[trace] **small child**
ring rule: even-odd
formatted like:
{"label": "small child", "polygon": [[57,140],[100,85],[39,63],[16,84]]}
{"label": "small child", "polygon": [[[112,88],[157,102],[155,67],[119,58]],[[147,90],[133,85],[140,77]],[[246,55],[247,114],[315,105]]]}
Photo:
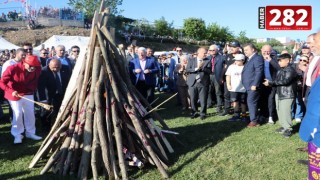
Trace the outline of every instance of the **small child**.
{"label": "small child", "polygon": [[240,107],[241,105],[242,119],[244,121],[246,121],[246,91],[244,87],[241,82],[242,71],[244,67],[244,63],[245,57],[243,54],[236,54],[234,58],[235,62],[234,64],[230,65],[226,72],[226,81],[228,90],[230,91],[231,101],[234,105],[234,116],[228,120],[231,121],[236,121],[241,120],[240,113]]}
{"label": "small child", "polygon": [[265,79],[264,85],[267,86],[275,86],[276,88],[276,94],[275,98],[277,114],[279,119],[280,125],[283,126],[275,131],[282,134],[285,138],[289,138],[291,135],[292,128],[291,109],[293,103],[296,95],[296,80],[297,74],[295,70],[290,64],[291,55],[287,53],[286,53],[284,54],[283,54],[278,57],[278,61],[279,65],[281,68],[277,73],[276,77],[274,81],[269,81]]}

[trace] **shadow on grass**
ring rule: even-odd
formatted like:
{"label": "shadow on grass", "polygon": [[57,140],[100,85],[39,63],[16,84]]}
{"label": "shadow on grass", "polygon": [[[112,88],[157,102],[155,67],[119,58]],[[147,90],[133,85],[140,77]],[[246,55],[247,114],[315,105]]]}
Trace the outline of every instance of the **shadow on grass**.
{"label": "shadow on grass", "polygon": [[[177,105],[177,95],[170,100],[159,107],[155,110],[163,119],[168,120],[174,119],[178,117],[182,117],[189,118],[191,117],[191,109],[187,110],[182,110],[182,106],[181,105]],[[175,93],[167,93],[161,92],[163,93],[158,93],[154,96],[157,98],[159,98],[152,106],[152,107],[156,107],[157,106],[161,103],[165,101],[167,99],[171,97]],[[215,112],[209,112],[209,108],[208,111],[206,115],[208,117],[216,116],[218,114]],[[200,108],[200,104],[198,104],[198,111]]]}
{"label": "shadow on grass", "polygon": [[[175,153],[171,155],[170,159],[174,162],[178,161],[179,157],[188,153],[196,150],[201,149],[200,151],[195,154],[187,160],[169,173],[173,174],[178,173],[183,167],[187,165],[193,161],[205,151],[210,148],[222,141],[227,137],[231,135],[232,133],[241,131],[242,129],[246,127],[246,124],[242,122],[229,122],[225,120],[221,121],[213,122],[207,122],[205,121],[201,124],[189,126],[184,127],[172,128],[173,131],[179,132],[179,138],[185,145],[185,147],[179,146],[174,146]],[[173,142],[175,141],[170,141]]]}
{"label": "shadow on grass", "polygon": [[22,176],[31,172],[27,171],[21,171],[19,172],[15,172],[2,174],[1,172],[0,177],[0,179],[14,179],[20,176]]}
{"label": "shadow on grass", "polygon": [[[188,121],[198,121],[199,124],[181,127],[175,128],[171,128],[171,130],[180,133],[177,137],[184,145],[184,146],[181,145],[175,140],[171,137],[168,137],[169,141],[173,147],[175,152],[172,154],[168,153],[169,159],[173,165],[178,161],[180,157],[185,156],[183,157],[188,159],[184,160],[183,159],[183,163],[177,166],[173,166],[171,170],[168,172],[170,176],[180,172],[183,168],[194,161],[203,153],[209,148],[213,147],[222,141],[233,133],[238,132],[245,128],[247,124],[243,122],[230,122],[226,120],[223,120],[215,122],[207,122],[211,120],[206,120],[202,121],[199,119],[191,119]],[[143,169],[139,170],[135,170],[131,173],[135,179],[139,179],[139,177],[146,173],[150,170],[154,169],[154,166],[147,164]],[[195,151],[197,153],[191,153]],[[186,155],[191,154],[193,155]]]}

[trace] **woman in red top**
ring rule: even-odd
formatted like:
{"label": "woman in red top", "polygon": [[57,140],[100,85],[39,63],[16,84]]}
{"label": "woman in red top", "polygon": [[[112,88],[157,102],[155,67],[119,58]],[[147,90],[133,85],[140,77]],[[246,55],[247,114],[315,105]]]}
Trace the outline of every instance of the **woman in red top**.
{"label": "woman in red top", "polygon": [[11,133],[14,137],[14,144],[22,143],[24,129],[26,137],[35,140],[39,140],[43,138],[34,134],[36,130],[35,126],[34,103],[21,98],[18,96],[22,96],[31,100],[35,99],[34,98],[34,93],[36,89],[38,84],[38,80],[41,72],[41,66],[40,62],[36,56],[31,55],[27,55],[25,59],[21,62],[17,64],[9,66],[3,74],[0,83],[0,88],[5,91],[5,98],[8,99],[13,112],[12,124]]}

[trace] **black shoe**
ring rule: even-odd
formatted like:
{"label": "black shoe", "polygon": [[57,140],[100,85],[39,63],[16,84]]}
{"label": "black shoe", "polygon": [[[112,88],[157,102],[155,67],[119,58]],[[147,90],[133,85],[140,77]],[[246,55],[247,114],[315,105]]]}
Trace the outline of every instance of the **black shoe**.
{"label": "black shoe", "polygon": [[200,116],[200,119],[203,120],[207,117],[205,116]]}
{"label": "black shoe", "polygon": [[198,114],[196,113],[191,113],[191,119],[197,118],[198,116]]}
{"label": "black shoe", "polygon": [[229,115],[228,114],[228,112],[225,110],[223,111],[218,115],[223,116]]}
{"label": "black shoe", "polygon": [[287,129],[283,132],[283,136],[286,138],[288,138],[292,135],[291,130]]}
{"label": "black shoe", "polygon": [[276,129],[275,132],[278,133],[283,134],[285,130],[282,126],[281,128]]}
{"label": "black shoe", "polygon": [[299,159],[301,160],[297,160],[297,163],[303,165],[308,165],[309,161],[308,163],[308,160],[303,160]]}

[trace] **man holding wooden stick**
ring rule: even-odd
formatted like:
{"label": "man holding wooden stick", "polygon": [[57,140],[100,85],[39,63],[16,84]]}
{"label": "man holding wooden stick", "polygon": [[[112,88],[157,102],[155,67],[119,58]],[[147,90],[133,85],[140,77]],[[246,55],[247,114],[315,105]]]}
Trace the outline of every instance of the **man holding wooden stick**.
{"label": "man holding wooden stick", "polygon": [[34,103],[25,99],[18,97],[21,96],[30,100],[34,100],[34,93],[36,89],[38,84],[38,80],[41,72],[41,66],[40,62],[36,56],[31,55],[27,55],[25,59],[21,62],[17,64],[9,66],[5,72],[4,72],[0,81],[0,88],[5,91],[5,98],[8,99],[13,112],[12,124],[11,133],[14,137],[14,144],[18,144],[22,143],[23,136],[22,134],[26,129],[26,137],[35,140],[40,140],[43,138],[34,134],[36,130],[35,126]]}

